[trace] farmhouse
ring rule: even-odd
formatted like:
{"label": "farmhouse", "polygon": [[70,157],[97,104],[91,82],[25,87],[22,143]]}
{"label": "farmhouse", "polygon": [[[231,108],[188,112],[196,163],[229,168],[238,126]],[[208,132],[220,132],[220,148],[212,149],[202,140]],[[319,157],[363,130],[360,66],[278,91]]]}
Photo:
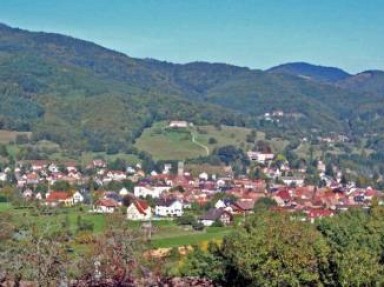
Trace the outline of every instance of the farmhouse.
{"label": "farmhouse", "polygon": [[73,199],[71,195],[69,193],[60,191],[55,191],[47,193],[46,198],[46,205],[48,206],[55,207],[61,205],[61,204],[65,206],[72,206],[73,204]]}
{"label": "farmhouse", "polygon": [[152,216],[152,212],[151,208],[145,200],[141,200],[137,199],[138,200],[135,200],[128,206],[127,211],[127,219],[130,220],[149,220]]}
{"label": "farmhouse", "polygon": [[119,207],[119,203],[116,201],[112,199],[101,199],[97,201],[93,207],[93,208],[92,212],[99,213],[112,213]]}
{"label": "farmhouse", "polygon": [[230,224],[233,220],[233,217],[231,213],[227,211],[223,208],[219,208],[217,209],[213,208],[199,218],[199,221],[205,226],[211,226],[215,221],[219,221],[223,224],[226,225]]}
{"label": "farmhouse", "polygon": [[156,204],[155,210],[155,214],[159,216],[179,216],[183,215],[183,203],[180,201],[176,199],[159,199]]}
{"label": "farmhouse", "polygon": [[168,126],[170,128],[187,128],[189,125],[187,121],[171,121]]}
{"label": "farmhouse", "polygon": [[263,164],[270,160],[273,160],[274,158],[274,154],[272,153],[266,153],[250,151],[247,154],[249,158],[251,161],[255,161]]}
{"label": "farmhouse", "polygon": [[155,187],[151,186],[135,186],[134,189],[134,193],[135,197],[144,197],[149,196],[153,198],[159,198],[161,193],[165,191],[167,191],[172,187],[166,186],[159,186]]}

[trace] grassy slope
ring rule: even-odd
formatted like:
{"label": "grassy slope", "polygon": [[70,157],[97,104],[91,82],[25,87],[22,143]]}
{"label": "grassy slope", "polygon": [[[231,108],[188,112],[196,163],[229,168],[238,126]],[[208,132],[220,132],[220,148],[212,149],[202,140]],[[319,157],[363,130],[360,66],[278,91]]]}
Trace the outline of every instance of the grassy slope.
{"label": "grassy slope", "polygon": [[171,160],[177,160],[197,157],[205,155],[204,149],[193,143],[191,139],[191,135],[188,133],[182,133],[170,130],[165,130],[166,124],[165,122],[159,122],[149,128],[145,129],[143,133],[134,145],[139,149],[150,153],[157,160],[162,160],[166,159]]}
{"label": "grassy slope", "polygon": [[[212,153],[213,149],[227,145],[232,145],[246,148],[250,145],[246,141],[246,136],[251,133],[251,129],[247,128],[237,127],[223,126],[219,129],[213,126],[202,126],[195,130],[197,136],[196,140],[205,145],[209,148]],[[261,140],[265,138],[265,134],[261,132],[257,132],[257,139]],[[213,138],[217,140],[217,144],[209,144],[209,138]]]}
{"label": "grassy slope", "polygon": [[[157,160],[181,160],[189,158],[194,158],[205,155],[205,149],[196,144],[192,143],[192,137],[188,132],[193,133],[197,142],[207,147],[211,153],[216,148],[228,145],[232,145],[240,147],[246,151],[252,148],[253,144],[246,142],[247,135],[251,133],[251,129],[240,127],[222,126],[218,128],[214,126],[201,126],[190,128],[184,133],[166,129],[166,122],[157,122],[152,127],[145,129],[142,135],[136,141],[135,146],[140,150],[148,152]],[[281,152],[289,141],[278,139],[267,140],[274,152]],[[265,134],[258,131],[256,140],[265,140]],[[214,144],[209,144],[209,138],[213,138],[218,142]]]}
{"label": "grassy slope", "polygon": [[[170,130],[165,130],[166,124],[165,122],[159,122],[149,128],[145,129],[143,133],[136,142],[135,146],[140,150],[142,150],[152,154],[155,159],[183,159],[192,158],[205,155],[205,150],[200,146],[193,143],[191,135],[187,133],[182,133]],[[231,145],[247,147],[246,140],[246,135],[252,131],[247,128],[222,126],[220,130],[213,126],[202,126],[198,127],[190,128],[188,131],[194,133],[196,141],[208,147],[211,153],[214,148],[227,145]],[[217,140],[217,144],[209,144],[209,140],[211,137]],[[262,133],[258,133],[258,139],[264,139],[264,134]]]}

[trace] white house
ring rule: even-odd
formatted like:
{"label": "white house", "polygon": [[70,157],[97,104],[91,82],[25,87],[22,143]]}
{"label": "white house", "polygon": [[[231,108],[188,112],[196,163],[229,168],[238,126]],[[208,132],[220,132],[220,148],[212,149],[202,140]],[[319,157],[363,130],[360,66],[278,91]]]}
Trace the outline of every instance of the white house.
{"label": "white house", "polygon": [[84,200],[84,196],[78,191],[77,191],[73,194],[72,199],[73,197],[73,203],[75,204],[82,203]]}
{"label": "white house", "polygon": [[183,203],[180,201],[176,199],[159,199],[156,204],[155,209],[155,214],[159,216],[179,216],[183,215]]}
{"label": "white house", "polygon": [[129,193],[129,191],[124,187],[119,191],[119,195],[123,197],[124,196],[128,195]]}
{"label": "white house", "polygon": [[7,181],[7,174],[4,172],[0,172],[0,181],[4,181],[3,182]]}
{"label": "white house", "polygon": [[130,220],[147,220],[151,219],[152,215],[152,211],[151,208],[145,200],[141,200],[137,199],[139,200],[135,200],[128,206],[127,211],[127,219]]}
{"label": "white house", "polygon": [[187,128],[188,126],[188,122],[186,121],[171,121],[168,126],[168,127],[173,128]]}
{"label": "white house", "polygon": [[209,177],[209,175],[205,172],[199,174],[199,178],[200,180],[204,180],[207,181]]}
{"label": "white house", "polygon": [[156,187],[148,186],[135,186],[134,191],[135,198],[136,197],[143,197],[150,196],[153,198],[159,198],[161,193],[165,191],[167,191],[172,187],[166,186],[160,186]]}
{"label": "white house", "polygon": [[22,195],[25,199],[32,198],[33,196],[33,191],[30,189],[26,189],[23,193]]}
{"label": "white house", "polygon": [[220,199],[215,203],[214,207],[217,209],[222,208],[226,208],[226,205],[224,201]]}
{"label": "white house", "polygon": [[294,185],[300,187],[304,185],[304,178],[288,177],[282,177],[281,179],[284,183],[286,186],[290,186]]}
{"label": "white house", "polygon": [[112,171],[108,171],[106,175],[108,179],[116,181],[122,181],[126,179],[128,179],[127,178],[126,174],[122,171],[118,170],[114,170]]}
{"label": "white house", "polygon": [[270,160],[273,160],[275,155],[272,153],[263,153],[259,152],[249,151],[247,154],[250,160],[252,161],[256,161],[256,162],[264,164],[266,162]]}
{"label": "white house", "polygon": [[48,167],[48,170],[52,173],[56,173],[60,172],[59,166],[56,164],[55,163],[51,163]]}

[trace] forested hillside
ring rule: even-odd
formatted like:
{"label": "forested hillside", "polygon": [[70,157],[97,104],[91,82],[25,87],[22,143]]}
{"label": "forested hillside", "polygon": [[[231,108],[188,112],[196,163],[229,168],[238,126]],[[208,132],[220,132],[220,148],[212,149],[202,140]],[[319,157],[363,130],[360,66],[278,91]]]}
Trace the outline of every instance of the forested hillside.
{"label": "forested hillside", "polygon": [[[279,124],[276,128],[306,131],[312,129],[349,133],[381,130],[382,106],[382,81],[380,77],[367,87],[357,89],[348,75],[337,69],[325,70],[331,72],[331,77],[324,72],[311,73],[321,77],[319,81],[284,72],[274,73],[223,64],[214,64],[199,62],[182,65],[147,59],[135,59],[92,43],[57,34],[30,32],[0,24],[0,129],[33,131],[33,140],[47,139],[58,143],[66,149],[100,151],[111,149],[123,151],[128,150],[144,128],[159,120],[183,119],[199,124],[219,124],[256,127],[262,128],[259,117],[267,112],[278,109],[288,114],[299,115]],[[338,80],[336,85],[328,82]],[[372,118],[377,122],[371,125]],[[326,84],[322,79],[329,79]]]}

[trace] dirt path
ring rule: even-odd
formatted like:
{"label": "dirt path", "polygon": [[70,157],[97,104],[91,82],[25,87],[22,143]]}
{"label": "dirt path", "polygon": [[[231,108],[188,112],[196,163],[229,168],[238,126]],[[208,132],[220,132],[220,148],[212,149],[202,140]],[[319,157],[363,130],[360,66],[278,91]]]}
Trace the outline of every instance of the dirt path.
{"label": "dirt path", "polygon": [[209,148],[203,144],[197,141],[196,138],[195,134],[192,132],[191,131],[192,141],[193,143],[201,147],[205,150],[207,157],[210,153]]}

